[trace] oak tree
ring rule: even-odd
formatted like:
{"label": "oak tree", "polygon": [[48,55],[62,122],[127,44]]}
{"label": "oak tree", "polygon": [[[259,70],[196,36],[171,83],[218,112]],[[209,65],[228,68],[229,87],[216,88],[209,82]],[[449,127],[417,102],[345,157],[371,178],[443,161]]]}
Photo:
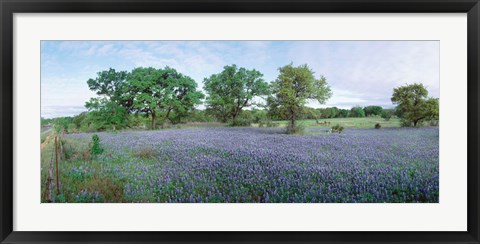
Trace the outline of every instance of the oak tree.
{"label": "oak tree", "polygon": [[295,67],[291,64],[279,68],[280,73],[272,85],[274,97],[270,102],[288,118],[289,124],[287,130],[288,133],[294,133],[298,130],[296,122],[300,117],[305,107],[305,104],[310,100],[315,100],[322,104],[324,104],[332,95],[331,89],[327,83],[325,77],[315,78],[314,73],[306,64]]}
{"label": "oak tree", "polygon": [[413,126],[417,126],[421,124],[421,122],[429,120],[438,120],[439,116],[439,98],[429,98],[427,89],[420,83],[415,83],[413,84],[394,88],[392,97],[391,98],[392,103],[397,105],[396,110],[397,114],[400,118],[404,119],[407,124],[413,124]]}
{"label": "oak tree", "polygon": [[177,116],[183,116],[189,111],[193,109],[195,105],[199,104],[204,95],[196,90],[197,84],[193,79],[178,72],[174,68],[167,67],[160,69],[140,67],[135,69],[129,74],[127,84],[126,95],[132,100],[133,106],[136,111],[152,117],[151,128],[155,130],[156,126],[157,113],[163,113],[164,115],[162,126],[164,128],[167,120],[170,120],[171,111],[175,111]]}
{"label": "oak tree", "polygon": [[248,70],[242,67],[238,68],[236,65],[224,66],[223,71],[204,79],[204,89],[208,95],[206,100],[207,108],[211,111],[215,111],[216,115],[223,123],[230,119],[233,126],[235,123],[242,110],[255,104],[254,102],[254,98],[260,96],[267,95],[270,93],[268,84],[263,79],[263,74],[256,70]]}

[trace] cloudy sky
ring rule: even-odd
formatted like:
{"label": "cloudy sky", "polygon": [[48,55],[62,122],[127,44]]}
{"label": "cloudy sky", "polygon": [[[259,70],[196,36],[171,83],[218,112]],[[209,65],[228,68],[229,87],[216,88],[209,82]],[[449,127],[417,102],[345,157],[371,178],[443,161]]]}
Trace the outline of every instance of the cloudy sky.
{"label": "cloudy sky", "polygon": [[[306,63],[312,68],[316,76],[324,75],[333,92],[332,98],[324,106],[336,106],[342,108],[350,108],[354,106],[380,105],[386,107],[392,107],[390,99],[394,87],[414,83],[422,83],[427,87],[430,96],[439,97],[439,42],[435,41],[41,41],[41,87],[42,117],[46,118],[75,115],[85,110],[84,103],[96,94],[89,90],[86,81],[90,78],[95,78],[97,72],[111,68],[129,71],[136,67],[149,66],[158,68],[169,66],[193,78],[201,89],[203,85],[203,79],[215,73],[221,72],[225,65],[236,64],[241,67],[258,70],[264,74],[264,79],[268,82],[275,80],[278,74],[278,68],[292,62],[296,66]],[[310,106],[319,107],[317,103],[311,101]]]}

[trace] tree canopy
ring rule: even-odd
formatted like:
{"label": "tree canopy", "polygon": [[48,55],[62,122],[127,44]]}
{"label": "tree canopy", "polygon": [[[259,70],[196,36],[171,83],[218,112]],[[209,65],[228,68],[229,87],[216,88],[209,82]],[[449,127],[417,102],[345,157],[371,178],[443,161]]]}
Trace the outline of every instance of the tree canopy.
{"label": "tree canopy", "polygon": [[392,97],[391,98],[392,103],[396,104],[397,115],[401,118],[405,120],[405,122],[414,125],[412,126],[417,126],[421,124],[421,122],[429,120],[438,120],[439,116],[439,102],[438,98],[429,98],[427,89],[425,88],[423,84],[417,83],[412,84],[394,88]]}
{"label": "tree canopy", "polygon": [[106,98],[92,98],[86,103],[86,107],[89,109],[90,113],[88,114],[87,121],[95,124],[97,129],[105,129],[111,126],[113,130],[115,130],[124,126],[127,124],[128,113],[126,109],[114,102],[113,102]]}
{"label": "tree canopy", "polygon": [[163,119],[162,127],[164,128],[167,120],[172,120],[171,115],[173,111],[175,120],[179,120],[184,116],[198,104],[200,104],[203,97],[202,93],[196,90],[197,84],[193,79],[178,72],[174,68],[167,67],[160,69],[149,67],[140,67],[134,69],[130,72],[122,71],[118,72],[114,69],[98,72],[96,79],[89,79],[87,83],[90,89],[96,92],[99,97],[90,99],[85,105],[90,110],[90,121],[92,121],[101,127],[100,124],[110,124],[114,129],[119,126],[125,124],[125,120],[131,112],[137,113],[152,117],[151,126],[152,129],[156,128],[156,123],[157,113],[161,113],[165,115]]}
{"label": "tree canopy", "polygon": [[203,97],[202,93],[196,90],[197,84],[193,79],[178,72],[174,68],[167,67],[160,69],[140,67],[133,70],[128,77],[128,95],[133,101],[133,106],[137,112],[152,116],[151,128],[155,130],[156,126],[157,111],[166,114],[163,119],[162,128],[164,128],[167,120],[170,120],[170,115],[172,111],[176,111],[176,116],[181,116],[192,109],[196,105],[200,103]]}
{"label": "tree canopy", "polygon": [[96,123],[98,128],[103,128],[111,126],[114,130],[124,124],[127,119],[127,112],[131,107],[131,101],[125,98],[124,95],[127,75],[126,71],[117,71],[111,68],[108,70],[102,71],[97,73],[97,77],[94,79],[88,79],[87,84],[90,90],[95,91],[99,97],[91,98],[84,106],[93,113],[89,113],[89,121]]}
{"label": "tree canopy", "polygon": [[363,108],[359,106],[354,106],[356,107],[352,107],[349,113],[349,117],[365,117],[365,112]]}
{"label": "tree canopy", "polygon": [[322,104],[324,104],[332,95],[331,90],[326,81],[326,78],[322,76],[318,79],[314,78],[314,73],[306,64],[295,67],[291,64],[279,68],[280,73],[272,85],[274,96],[269,99],[270,107],[275,107],[279,112],[287,117],[289,121],[288,132],[293,134],[297,129],[295,122],[300,118],[308,100],[315,100]]}
{"label": "tree canopy", "polygon": [[[187,116],[190,111],[193,110],[196,105],[200,104],[204,96],[201,92],[196,90],[197,86],[196,82],[193,79],[178,72],[174,68],[166,67],[163,71],[163,83],[164,91],[162,100],[158,107],[164,112],[165,116],[162,125],[164,129],[167,121],[168,120],[180,121],[183,117]],[[173,119],[171,112],[174,112]]]}
{"label": "tree canopy", "polygon": [[118,72],[114,69],[110,68],[109,70],[102,71],[97,73],[97,77],[94,79],[91,78],[86,81],[88,85],[90,90],[95,91],[97,95],[101,96],[105,96],[112,100],[118,99],[122,96],[122,91],[121,89],[126,80],[127,75],[127,71],[120,71]]}
{"label": "tree canopy", "polygon": [[365,116],[369,117],[372,116],[380,116],[382,114],[383,110],[384,109],[380,106],[368,106],[364,107]]}
{"label": "tree canopy", "polygon": [[214,74],[209,77],[204,79],[204,89],[208,95],[206,101],[207,108],[214,112],[217,117],[221,119],[222,122],[227,122],[230,118],[232,123],[234,126],[237,118],[243,109],[254,105],[254,98],[260,96],[267,95],[270,93],[268,84],[263,79],[263,74],[256,70],[249,70],[242,67],[238,68],[235,64],[229,66],[225,66],[222,72]]}

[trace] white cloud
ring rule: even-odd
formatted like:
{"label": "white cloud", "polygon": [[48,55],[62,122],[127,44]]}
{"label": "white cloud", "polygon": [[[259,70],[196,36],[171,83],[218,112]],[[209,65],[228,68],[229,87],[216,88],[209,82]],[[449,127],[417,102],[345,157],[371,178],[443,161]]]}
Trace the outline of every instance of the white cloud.
{"label": "white cloud", "polygon": [[97,50],[97,54],[102,55],[108,55],[112,54],[116,52],[115,45],[113,44],[106,44],[102,46],[99,46]]}
{"label": "white cloud", "polygon": [[120,50],[117,54],[118,57],[124,60],[127,60],[136,65],[134,66],[151,67],[149,66],[155,67],[174,66],[178,65],[177,60],[172,58],[173,59],[164,58],[156,56],[151,52],[138,48],[133,49],[129,48]]}
{"label": "white cloud", "polygon": [[[294,44],[289,53],[293,58],[295,65],[306,63],[315,71],[326,76],[328,83],[340,90],[347,90],[358,95],[361,100],[367,101],[373,105],[390,104],[390,97],[394,88],[409,83],[421,83],[427,86],[431,96],[439,97],[439,67],[438,42],[381,41],[375,42],[369,42],[300,42]],[[331,100],[338,99],[337,94]],[[358,103],[364,103],[359,100]]]}
{"label": "white cloud", "polygon": [[353,106],[366,106],[374,104],[377,105],[386,106],[383,104],[376,103],[371,99],[365,99],[365,95],[360,93],[356,93],[351,91],[332,88],[333,96],[324,104],[320,104],[316,101],[309,101],[308,106],[316,108],[335,107],[345,109],[349,109]]}

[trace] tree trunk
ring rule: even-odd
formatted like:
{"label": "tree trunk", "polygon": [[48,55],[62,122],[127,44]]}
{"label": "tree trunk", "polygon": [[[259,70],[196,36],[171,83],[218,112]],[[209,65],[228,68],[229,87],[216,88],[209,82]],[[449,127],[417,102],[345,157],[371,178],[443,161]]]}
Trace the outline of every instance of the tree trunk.
{"label": "tree trunk", "polygon": [[152,123],[151,127],[153,127],[150,129],[154,130],[156,126],[156,115],[155,111],[152,111]]}
{"label": "tree trunk", "polygon": [[167,120],[169,117],[169,115],[171,111],[171,109],[168,109],[165,117],[162,124],[162,129],[165,129]]}
{"label": "tree trunk", "polygon": [[295,111],[294,113],[293,109],[291,109],[292,113],[291,121],[292,125],[292,129],[295,128],[295,124],[296,116]]}
{"label": "tree trunk", "polygon": [[54,188],[53,179],[53,168],[51,164],[48,171],[47,186],[47,201],[50,203],[55,202],[55,198],[54,198],[52,193]]}
{"label": "tree trunk", "polygon": [[236,125],[235,124],[237,117],[237,113],[234,113],[232,116],[232,125]]}

